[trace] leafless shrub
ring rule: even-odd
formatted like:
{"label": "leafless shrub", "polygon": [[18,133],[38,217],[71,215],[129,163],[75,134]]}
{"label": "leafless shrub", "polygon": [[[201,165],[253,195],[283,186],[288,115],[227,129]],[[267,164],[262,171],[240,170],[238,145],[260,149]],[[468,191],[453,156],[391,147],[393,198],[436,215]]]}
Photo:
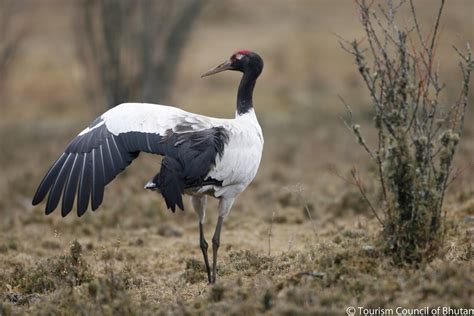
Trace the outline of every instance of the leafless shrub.
{"label": "leafless shrub", "polygon": [[24,1],[18,0],[0,0],[0,97],[4,96],[5,91],[4,91],[9,72],[10,69],[18,52],[21,43],[27,32],[27,28],[23,25],[20,25],[16,20],[19,12],[20,12],[24,5]]}
{"label": "leafless shrub", "polygon": [[135,1],[119,0],[82,0],[77,2],[76,24],[75,28],[78,57],[86,69],[86,93],[91,99],[97,101],[104,97],[108,105],[112,107],[125,101],[162,102],[167,99],[174,82],[175,72],[187,40],[205,0],[183,0],[177,1],[155,0],[139,0]]}
{"label": "leafless shrub", "polygon": [[[372,1],[356,0],[365,35],[362,40],[349,42],[341,39],[341,46],[354,57],[359,71],[370,93],[373,106],[375,127],[378,132],[377,148],[372,149],[362,135],[360,125],[353,123],[351,108],[347,105],[349,118],[345,123],[356,136],[358,141],[376,165],[384,203],[383,218],[378,218],[383,226],[383,239],[386,250],[393,255],[395,262],[418,262],[428,260],[435,255],[444,238],[444,215],[442,209],[446,190],[452,178],[453,160],[463,129],[465,112],[468,104],[468,92],[471,72],[474,67],[474,63],[469,45],[464,53],[455,47],[462,76],[461,89],[458,99],[451,104],[444,104],[439,98],[444,86],[440,81],[438,67],[435,62],[436,50],[439,37],[439,27],[445,0],[441,0],[433,26],[427,35],[422,30],[412,1],[398,0],[387,0],[383,3]],[[396,14],[404,8],[411,12],[411,25],[403,27],[397,24]],[[362,187],[357,175],[353,173],[354,180]],[[372,210],[377,215],[376,209],[369,203]]]}

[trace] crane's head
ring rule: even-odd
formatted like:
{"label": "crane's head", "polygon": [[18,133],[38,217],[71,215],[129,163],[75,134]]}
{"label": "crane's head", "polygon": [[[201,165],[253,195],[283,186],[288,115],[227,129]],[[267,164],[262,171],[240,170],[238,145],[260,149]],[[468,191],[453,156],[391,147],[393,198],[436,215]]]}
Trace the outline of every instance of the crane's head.
{"label": "crane's head", "polygon": [[261,57],[257,53],[247,50],[241,50],[234,53],[228,60],[214,68],[213,68],[201,75],[201,78],[208,76],[227,70],[239,71],[244,73],[251,72],[254,76],[258,76],[262,72],[264,63]]}

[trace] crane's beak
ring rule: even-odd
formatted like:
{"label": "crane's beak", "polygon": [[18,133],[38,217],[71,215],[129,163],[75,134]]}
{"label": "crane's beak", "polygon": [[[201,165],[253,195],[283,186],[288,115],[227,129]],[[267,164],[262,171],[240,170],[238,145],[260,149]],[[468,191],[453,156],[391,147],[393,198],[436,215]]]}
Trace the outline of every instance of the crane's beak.
{"label": "crane's beak", "polygon": [[201,75],[201,78],[215,74],[226,70],[231,70],[232,68],[232,61],[230,60],[228,60],[223,63],[214,68],[213,68],[206,72]]}

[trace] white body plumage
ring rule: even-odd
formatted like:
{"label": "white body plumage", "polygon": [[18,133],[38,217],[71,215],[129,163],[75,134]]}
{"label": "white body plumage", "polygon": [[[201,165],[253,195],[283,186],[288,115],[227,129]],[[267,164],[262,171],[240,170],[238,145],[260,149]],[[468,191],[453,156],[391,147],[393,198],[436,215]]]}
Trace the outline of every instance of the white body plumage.
{"label": "white body plumage", "polygon": [[[215,197],[234,198],[243,191],[255,177],[261,160],[264,141],[261,128],[256,117],[254,109],[242,115],[236,114],[235,119],[214,118],[188,112],[175,107],[153,104],[124,103],[113,108],[102,115],[105,125],[110,132],[117,136],[123,133],[131,132],[150,133],[164,136],[169,129],[178,134],[183,133],[195,132],[217,127],[223,127],[228,135],[228,141],[224,146],[222,157],[217,157],[215,165],[211,169],[207,176],[223,182],[221,186],[203,186],[197,193],[213,191]],[[84,129],[79,135],[86,133],[96,127]]]}

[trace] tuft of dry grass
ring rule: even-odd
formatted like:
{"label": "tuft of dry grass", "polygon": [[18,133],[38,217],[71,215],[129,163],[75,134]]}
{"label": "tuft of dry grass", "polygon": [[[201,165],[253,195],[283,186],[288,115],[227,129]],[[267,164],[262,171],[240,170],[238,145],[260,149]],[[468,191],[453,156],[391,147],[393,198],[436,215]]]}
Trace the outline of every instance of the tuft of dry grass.
{"label": "tuft of dry grass", "polygon": [[93,278],[88,265],[82,258],[82,246],[76,241],[70,246],[70,254],[56,257],[52,257],[40,262],[33,267],[27,268],[21,265],[15,266],[11,275],[4,280],[5,287],[12,290],[15,289],[19,291],[19,293],[10,292],[7,296],[12,297],[36,294],[43,294],[54,291],[62,287],[74,287],[89,282]]}

